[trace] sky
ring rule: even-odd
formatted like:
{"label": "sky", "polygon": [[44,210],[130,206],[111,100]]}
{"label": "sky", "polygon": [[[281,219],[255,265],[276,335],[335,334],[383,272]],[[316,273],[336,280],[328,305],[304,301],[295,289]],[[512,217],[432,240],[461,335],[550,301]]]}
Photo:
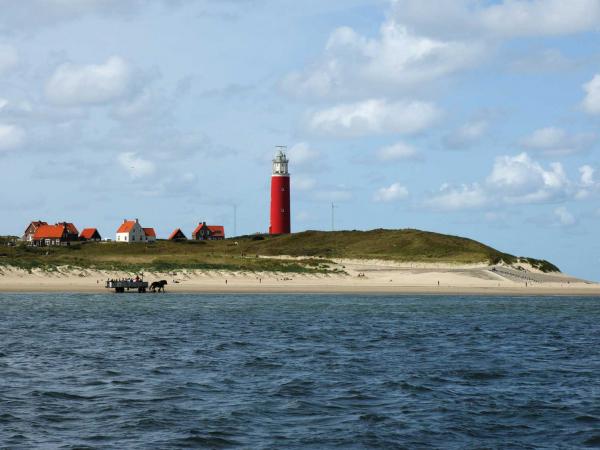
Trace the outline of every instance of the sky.
{"label": "sky", "polygon": [[234,233],[234,206],[237,210],[236,230],[238,235],[268,231],[271,161],[277,145],[287,145],[292,179],[292,231],[331,229],[331,203],[335,204],[335,229],[414,228],[469,237],[511,254],[548,259],[569,274],[600,281],[600,180],[598,155],[600,139],[600,0],[126,0],[0,0],[0,234],[20,235],[31,220],[72,221],[80,228],[97,227],[105,238],[112,238],[122,219],[137,218],[164,238],[179,226],[189,235],[199,221],[225,225],[228,236]]}

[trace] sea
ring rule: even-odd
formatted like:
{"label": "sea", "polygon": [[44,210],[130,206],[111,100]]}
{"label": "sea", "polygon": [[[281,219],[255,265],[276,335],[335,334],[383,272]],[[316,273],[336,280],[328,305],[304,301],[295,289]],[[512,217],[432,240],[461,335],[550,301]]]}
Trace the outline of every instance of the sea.
{"label": "sea", "polygon": [[62,294],[0,294],[0,449],[162,449],[195,448],[297,449],[475,449],[600,448],[600,298],[538,297],[312,295]]}

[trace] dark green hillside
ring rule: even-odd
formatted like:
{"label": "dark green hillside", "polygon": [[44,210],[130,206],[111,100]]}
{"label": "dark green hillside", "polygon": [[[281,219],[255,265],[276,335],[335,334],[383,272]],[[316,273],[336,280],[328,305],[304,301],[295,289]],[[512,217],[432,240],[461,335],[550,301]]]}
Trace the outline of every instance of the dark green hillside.
{"label": "dark green hillside", "polygon": [[[197,242],[193,241],[177,242],[160,241],[153,244],[85,243],[62,247],[33,248],[20,244],[15,247],[3,245],[0,249],[0,265],[13,265],[21,267],[54,267],[60,265],[87,267],[126,269],[153,268],[159,270],[168,270],[181,268],[202,269],[307,271],[327,271],[327,262],[315,258],[387,259],[395,261],[438,262],[463,264],[485,262],[490,264],[527,262],[545,271],[559,271],[555,266],[545,261],[521,258],[501,252],[471,239],[416,230],[377,230],[369,231],[346,231],[332,232],[310,231],[273,237],[262,235],[243,236],[223,241]],[[306,258],[292,261],[256,257],[287,255]]]}

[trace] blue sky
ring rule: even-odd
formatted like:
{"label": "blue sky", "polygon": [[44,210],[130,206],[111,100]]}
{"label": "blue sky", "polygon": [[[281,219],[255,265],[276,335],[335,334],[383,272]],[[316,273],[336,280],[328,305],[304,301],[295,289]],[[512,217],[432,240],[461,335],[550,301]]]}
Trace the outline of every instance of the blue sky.
{"label": "blue sky", "polygon": [[178,226],[189,232],[199,220],[225,225],[228,233],[233,231],[233,204],[238,206],[238,234],[267,231],[270,161],[276,145],[288,145],[292,178],[292,230],[330,229],[330,203],[336,202],[336,229],[416,228],[471,237],[507,252],[548,259],[572,274],[600,281],[598,142],[600,138],[600,0],[371,0],[128,0],[31,0],[26,2],[0,1],[0,226],[0,234],[20,234],[31,219],[73,221],[79,228],[97,226],[105,237],[112,237],[121,219],[139,217],[144,226],[154,226],[163,238]]}

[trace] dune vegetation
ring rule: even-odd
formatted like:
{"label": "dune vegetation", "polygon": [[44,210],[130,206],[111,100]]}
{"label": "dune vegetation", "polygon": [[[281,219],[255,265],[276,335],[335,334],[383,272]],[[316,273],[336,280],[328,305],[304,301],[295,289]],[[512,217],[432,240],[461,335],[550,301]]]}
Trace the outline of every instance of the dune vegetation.
{"label": "dune vegetation", "polygon": [[[365,259],[380,259],[401,262],[412,262],[465,264],[484,263],[492,265],[502,263],[510,264],[527,263],[545,272],[560,271],[557,267],[546,261],[529,258],[518,258],[467,238],[409,229],[399,230],[378,229],[369,231],[339,231],[335,232],[309,231],[279,236],[256,235],[242,236],[221,241],[191,241],[173,242],[160,240],[150,244],[124,244],[111,242],[93,243],[77,243],[62,247],[29,247],[22,243],[7,245],[9,238],[0,238],[0,265],[9,265],[28,269],[40,267],[50,270],[54,267],[63,266],[134,271],[141,269],[148,269],[164,271],[182,269],[207,269],[257,271],[306,272],[325,272],[334,270],[330,260],[336,258]],[[293,259],[281,259],[282,255],[297,257]]]}

